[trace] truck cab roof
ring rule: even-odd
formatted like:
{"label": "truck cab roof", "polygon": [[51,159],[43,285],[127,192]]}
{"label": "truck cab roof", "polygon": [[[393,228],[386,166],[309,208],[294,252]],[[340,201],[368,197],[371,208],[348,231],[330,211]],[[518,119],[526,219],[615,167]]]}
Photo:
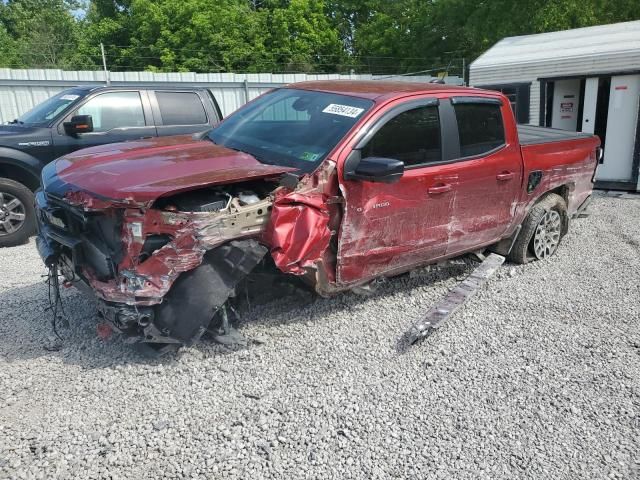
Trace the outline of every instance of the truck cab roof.
{"label": "truck cab roof", "polygon": [[206,86],[198,87],[191,86],[173,85],[160,86],[156,84],[140,84],[136,85],[81,85],[67,88],[73,90],[82,91],[87,93],[102,90],[100,91],[121,90],[142,89],[165,90],[163,89],[173,90],[188,91],[207,90]]}
{"label": "truck cab roof", "polygon": [[481,91],[474,88],[443,84],[429,83],[369,80],[369,81],[332,80],[328,81],[315,81],[301,82],[288,85],[291,88],[320,91],[337,94],[341,94],[373,100],[377,102],[394,98],[398,98],[413,94],[440,92],[450,91],[465,92],[472,94],[476,94]]}

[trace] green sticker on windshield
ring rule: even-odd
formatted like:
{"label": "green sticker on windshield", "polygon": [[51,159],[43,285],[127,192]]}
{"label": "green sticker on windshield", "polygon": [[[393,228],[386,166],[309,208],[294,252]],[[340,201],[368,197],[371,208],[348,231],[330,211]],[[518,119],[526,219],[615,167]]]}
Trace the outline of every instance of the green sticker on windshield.
{"label": "green sticker on windshield", "polygon": [[300,157],[302,160],[311,162],[317,160],[320,156],[320,154],[311,152],[304,152]]}

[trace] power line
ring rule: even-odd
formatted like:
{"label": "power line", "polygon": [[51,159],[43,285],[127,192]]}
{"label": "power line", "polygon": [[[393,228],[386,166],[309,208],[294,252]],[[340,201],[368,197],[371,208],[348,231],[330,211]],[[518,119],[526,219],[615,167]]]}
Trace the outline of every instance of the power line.
{"label": "power line", "polygon": [[[372,55],[354,55],[346,53],[326,54],[322,54],[310,52],[306,54],[310,57],[319,58],[358,58],[370,60],[394,60],[398,61],[413,60],[431,61],[432,59],[424,57],[407,57]],[[127,45],[105,44],[105,49],[113,48],[128,49],[167,50],[171,52],[192,52],[210,54],[216,50],[212,49],[195,49],[180,47],[149,45]],[[292,53],[286,52],[277,53],[271,52],[266,52],[255,51],[244,54],[231,53],[226,55],[233,57],[262,57],[266,56],[277,57],[283,57],[292,55]],[[29,42],[30,45],[61,46],[69,46],[78,47],[78,43]],[[100,56],[99,46],[88,45],[82,46],[96,49],[96,56]],[[106,56],[110,56],[119,57],[119,55],[107,53]],[[460,50],[445,53],[450,53],[463,52]],[[23,54],[28,54],[31,52],[26,52]]]}
{"label": "power line", "polygon": [[[418,57],[370,56],[309,53],[306,59],[295,54],[292,59],[290,53],[251,52],[247,54],[223,54],[219,51],[211,50],[184,49],[168,50],[165,53],[194,52],[205,54],[192,58],[193,62],[188,58],[180,58],[175,63],[164,55],[140,55],[133,52],[105,53],[105,57],[111,61],[107,69],[115,72],[130,71],[147,71],[151,67],[164,72],[168,69],[187,68],[196,73],[260,73],[270,69],[274,73],[336,73],[348,71],[378,75],[386,75],[390,78],[401,75],[414,75],[437,71],[458,72],[460,67],[454,64],[456,59],[452,59],[447,66],[433,67],[434,61]],[[61,61],[51,60],[51,54],[44,52],[26,52],[18,54],[19,58],[32,58],[28,62],[5,64],[9,68],[53,68],[60,69],[69,68],[99,70],[103,69],[100,53],[74,53]],[[140,48],[155,49],[159,47],[130,45],[133,50]],[[52,45],[75,45],[60,43]]]}
{"label": "power line", "polygon": [[[430,61],[430,59],[425,57],[403,57],[391,56],[369,55],[354,55],[346,53],[334,54],[321,54],[310,52],[305,55],[317,58],[358,58],[374,60],[383,60],[387,59],[396,60],[417,60]],[[199,49],[179,48],[168,46],[157,46],[131,45],[127,46],[109,45],[105,45],[105,48],[109,47],[125,49],[148,49],[161,50],[165,49],[172,52],[180,52],[185,51],[209,54],[216,51],[212,49]],[[285,52],[279,53],[255,51],[244,54],[230,54],[230,56],[243,57],[249,57],[278,56],[283,57],[293,55],[289,52]],[[113,55],[109,53],[107,56]]]}

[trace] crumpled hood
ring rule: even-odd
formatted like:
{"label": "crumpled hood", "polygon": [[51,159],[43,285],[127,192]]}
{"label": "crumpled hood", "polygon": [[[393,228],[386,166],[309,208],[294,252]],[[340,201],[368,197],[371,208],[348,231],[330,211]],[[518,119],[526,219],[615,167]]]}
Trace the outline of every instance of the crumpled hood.
{"label": "crumpled hood", "polygon": [[208,140],[195,140],[190,136],[173,136],[112,144],[80,150],[59,159],[46,167],[43,173],[43,184],[46,191],[62,196],[71,191],[81,191],[106,199],[140,203],[150,202],[162,196],[203,187],[276,176],[295,169],[284,167],[261,164],[253,156],[217,145]]}

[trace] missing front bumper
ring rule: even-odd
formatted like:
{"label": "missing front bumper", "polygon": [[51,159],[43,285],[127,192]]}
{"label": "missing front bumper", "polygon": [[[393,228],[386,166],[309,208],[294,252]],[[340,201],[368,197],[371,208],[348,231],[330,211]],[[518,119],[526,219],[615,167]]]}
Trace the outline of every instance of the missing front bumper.
{"label": "missing front bumper", "polygon": [[[80,290],[96,299],[98,312],[110,324],[113,329],[124,335],[126,343],[162,343],[193,344],[205,333],[217,311],[222,307],[233,294],[237,284],[251,272],[266,254],[268,249],[254,240],[233,241],[211,250],[205,254],[202,264],[196,268],[180,275],[160,304],[152,306],[132,305],[116,302],[109,302],[97,297],[96,293],[86,281],[75,273],[76,269],[69,258],[63,255],[54,257],[56,264],[68,282]],[[38,246],[41,256],[48,255],[50,250],[55,248],[46,242],[46,237]]]}
{"label": "missing front bumper", "polygon": [[[126,342],[172,343],[191,344],[198,340],[207,329],[216,313],[233,293],[237,284],[251,272],[269,250],[254,239],[232,240],[206,251],[190,255],[191,250],[174,248],[180,259],[187,257],[189,269],[183,270],[181,265],[168,259],[166,265],[172,267],[166,272],[156,274],[154,278],[142,276],[135,268],[130,270],[128,280],[138,276],[146,280],[139,285],[132,281],[118,282],[116,278],[125,276],[126,270],[118,271],[120,263],[112,255],[121,255],[121,249],[113,246],[116,241],[95,242],[91,234],[93,217],[78,220],[61,207],[51,206],[44,192],[39,192],[36,200],[39,218],[38,251],[46,265],[61,273],[69,283],[97,299],[99,312],[112,327],[126,337]],[[107,224],[110,231],[120,231],[120,219]],[[64,228],[49,221],[52,214],[61,219]],[[152,288],[155,284],[162,284],[162,289]]]}

